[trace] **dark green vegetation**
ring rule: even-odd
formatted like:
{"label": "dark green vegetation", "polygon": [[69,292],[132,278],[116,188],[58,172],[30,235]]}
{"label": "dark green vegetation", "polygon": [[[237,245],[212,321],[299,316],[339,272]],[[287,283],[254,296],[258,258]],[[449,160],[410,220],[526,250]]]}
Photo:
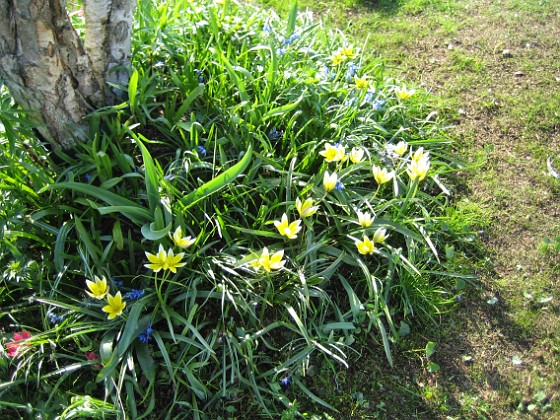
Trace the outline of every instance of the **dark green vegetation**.
{"label": "dark green vegetation", "polygon": [[[376,411],[382,416],[393,418],[553,418],[559,417],[560,349],[558,314],[560,266],[558,239],[560,232],[560,180],[552,175],[560,168],[560,5],[554,1],[506,0],[502,1],[381,1],[302,2],[315,9],[316,14],[353,34],[371,54],[384,57],[391,67],[390,73],[416,82],[441,98],[439,113],[449,118],[450,135],[456,139],[460,154],[476,165],[475,170],[462,174],[461,189],[454,199],[458,217],[467,217],[478,232],[484,252],[470,261],[479,276],[478,287],[463,294],[460,308],[444,318],[437,329],[424,329],[415,336],[419,351],[414,354],[404,352],[395,369],[387,374],[377,355],[363,355],[356,363],[360,371],[350,370],[342,388],[332,390],[350,415],[368,417]],[[433,359],[442,367],[438,373],[428,373],[420,357],[426,340],[438,343]],[[364,409],[355,397],[362,393],[370,408]]]}
{"label": "dark green vegetation", "polygon": [[[185,1],[153,3],[144,1],[138,7],[133,66],[126,103],[92,113],[90,140],[73,151],[47,153],[33,136],[24,114],[13,105],[6,89],[1,90],[2,239],[0,243],[3,272],[0,287],[2,330],[0,405],[6,418],[24,415],[64,418],[95,417],[113,418],[206,417],[291,416],[305,410],[348,413],[347,401],[340,402],[330,386],[341,381],[361,350],[372,347],[389,373],[394,351],[409,349],[400,339],[423,326],[434,325],[438,316],[451,308],[471,277],[462,265],[474,234],[466,218],[448,205],[452,180],[465,164],[451,152],[451,140],[435,110],[439,103],[424,91],[386,74],[382,59],[365,56],[362,49],[293,9],[287,17],[226,1],[213,3]],[[425,366],[434,373],[440,367],[430,358]],[[424,357],[431,358],[436,347],[430,342]]]}

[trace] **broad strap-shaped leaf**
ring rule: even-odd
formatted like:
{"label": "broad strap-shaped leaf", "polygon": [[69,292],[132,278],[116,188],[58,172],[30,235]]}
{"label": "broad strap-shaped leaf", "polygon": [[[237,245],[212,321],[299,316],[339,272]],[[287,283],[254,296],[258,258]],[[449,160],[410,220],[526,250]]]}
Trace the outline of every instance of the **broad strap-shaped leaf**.
{"label": "broad strap-shaped leaf", "polygon": [[148,209],[130,200],[105,189],[92,185],[88,184],[69,181],[70,182],[60,182],[48,186],[47,189],[67,189],[82,193],[99,199],[112,206],[120,206],[119,212],[120,212],[135,223],[141,225],[153,221],[153,216]]}
{"label": "broad strap-shaped leaf", "polygon": [[187,195],[180,202],[185,208],[189,208],[201,200],[218,191],[236,179],[248,166],[252,156],[252,146],[250,145],[241,160],[236,164],[224,172]]}

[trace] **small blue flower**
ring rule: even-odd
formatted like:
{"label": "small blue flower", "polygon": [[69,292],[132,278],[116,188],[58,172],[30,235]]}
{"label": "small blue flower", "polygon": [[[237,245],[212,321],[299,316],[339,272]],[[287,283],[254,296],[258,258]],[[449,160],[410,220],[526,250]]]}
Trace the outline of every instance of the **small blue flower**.
{"label": "small blue flower", "polygon": [[198,153],[203,156],[206,156],[207,152],[205,148],[201,145],[200,144],[197,148]]}
{"label": "small blue flower", "polygon": [[286,53],[286,49],[284,48],[279,48],[276,50],[276,54],[280,57],[284,55]]}
{"label": "small blue flower", "polygon": [[356,102],[356,98],[352,97],[344,102],[344,105],[348,107],[350,107],[354,106]]}
{"label": "small blue flower", "polygon": [[462,295],[458,294],[460,295],[457,295],[457,301],[461,302],[462,301],[463,301]]}
{"label": "small blue flower", "polygon": [[143,298],[145,294],[144,290],[140,289],[130,289],[132,290],[128,292],[123,296],[127,299],[132,300],[139,299]]}
{"label": "small blue flower", "polygon": [[138,335],[138,340],[145,344],[149,342],[150,341],[152,337],[151,334],[152,334],[154,330],[150,327],[152,326],[148,326],[143,332]]}
{"label": "small blue flower", "polygon": [[335,187],[336,190],[341,191],[345,188],[342,182],[338,181]]}
{"label": "small blue flower", "polygon": [[374,110],[378,111],[382,111],[386,102],[385,100],[377,99],[373,102],[372,106]]}
{"label": "small blue flower", "polygon": [[364,103],[371,103],[373,100],[374,96],[374,92],[370,92],[372,91],[369,92],[368,91],[364,97]]}
{"label": "small blue flower", "polygon": [[111,278],[111,280],[115,287],[119,288],[123,287],[123,281],[119,280],[118,280],[115,278]]}
{"label": "small blue flower", "polygon": [[270,34],[272,32],[272,28],[269,24],[265,24],[263,27],[262,32],[266,34]]}
{"label": "small blue flower", "polygon": [[282,386],[289,386],[291,382],[291,378],[287,376],[288,377],[281,378],[279,381]]}
{"label": "small blue flower", "polygon": [[91,174],[85,174],[84,177],[86,182],[89,183],[91,182],[92,178],[93,178]]}
{"label": "small blue flower", "polygon": [[269,139],[276,139],[281,137],[282,136],[282,132],[276,129],[276,127],[274,127],[269,131],[268,135]]}
{"label": "small blue flower", "polygon": [[288,38],[283,41],[283,45],[289,45],[293,43],[296,40],[300,38],[300,35],[296,34],[293,34]]}
{"label": "small blue flower", "polygon": [[56,324],[61,322],[64,320],[64,316],[58,315],[53,312],[48,312],[47,315],[51,324]]}
{"label": "small blue flower", "polygon": [[198,76],[198,82],[200,83],[204,83],[205,80],[201,70],[199,69],[194,69],[194,71]]}
{"label": "small blue flower", "polygon": [[348,79],[352,79],[354,75],[356,75],[359,69],[359,66],[353,62],[350,62],[347,69],[346,78]]}

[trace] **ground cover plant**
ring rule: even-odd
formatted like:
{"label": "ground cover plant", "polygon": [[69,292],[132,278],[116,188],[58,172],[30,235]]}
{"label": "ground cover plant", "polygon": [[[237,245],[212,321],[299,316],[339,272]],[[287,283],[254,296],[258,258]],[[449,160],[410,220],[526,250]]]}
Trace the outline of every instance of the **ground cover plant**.
{"label": "ground cover plant", "polygon": [[[389,59],[387,72],[414,81],[440,97],[442,101],[438,111],[450,116],[450,131],[462,155],[477,165],[464,176],[461,191],[454,204],[458,217],[468,218],[484,251],[471,260],[479,277],[474,288],[461,295],[462,300],[453,315],[446,317],[438,328],[424,329],[406,345],[418,351],[400,353],[395,368],[388,374],[376,365],[379,355],[373,351],[364,353],[336,385],[322,382],[326,395],[350,416],[365,418],[374,415],[390,418],[557,418],[559,413],[558,377],[558,254],[555,247],[560,229],[558,215],[559,119],[560,100],[558,96],[560,11],[558,2],[502,1],[472,0],[467,2],[431,0],[381,1],[349,1],[300,2],[314,9],[315,13],[363,41],[364,47]],[[436,353],[430,358],[440,365],[439,372],[428,372],[425,355],[425,340],[437,342]],[[265,2],[282,10],[283,2]]]}
{"label": "ground cover plant", "polygon": [[[459,269],[456,252],[473,232],[449,207],[450,177],[464,166],[450,149],[451,140],[434,111],[435,100],[421,88],[385,74],[384,62],[368,55],[362,47],[293,8],[285,19],[272,12],[230,1],[201,2],[179,1],[162,3],[142,2],[137,9],[133,65],[126,103],[93,112],[89,140],[72,152],[46,151],[33,134],[32,125],[13,104],[6,88],[1,88],[2,156],[2,283],[0,288],[2,329],[0,404],[6,415],[58,415],[61,419],[87,416],[140,418],[160,415],[204,417],[298,415],[298,399],[336,414],[337,406],[321,398],[308,379],[319,369],[336,379],[354,352],[373,342],[384,355],[384,365],[393,365],[393,346],[413,329],[449,309],[470,277]],[[433,344],[427,343],[426,358],[433,354]]]}

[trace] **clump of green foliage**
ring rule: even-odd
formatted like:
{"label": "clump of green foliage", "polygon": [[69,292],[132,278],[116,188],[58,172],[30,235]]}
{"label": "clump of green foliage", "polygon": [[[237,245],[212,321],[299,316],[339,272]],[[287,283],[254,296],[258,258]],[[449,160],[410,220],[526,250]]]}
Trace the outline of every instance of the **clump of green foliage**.
{"label": "clump of green foliage", "polygon": [[459,237],[445,216],[449,193],[444,177],[462,166],[448,150],[449,141],[429,107],[429,95],[383,75],[383,63],[350,44],[342,34],[326,30],[309,16],[294,9],[285,23],[272,12],[229,1],[216,2],[176,0],[155,5],[147,1],[139,5],[135,35],[134,67],[128,88],[129,102],[92,113],[90,140],[70,153],[54,152],[46,156],[4,88],[1,93],[2,151],[2,274],[0,293],[5,329],[0,367],[7,380],[0,386],[1,406],[18,411],[57,413],[63,418],[92,416],[144,418],[160,412],[197,417],[252,413],[273,416],[292,406],[285,393],[290,386],[316,403],[331,407],[305,385],[309,366],[319,361],[345,366],[350,349],[371,335],[377,339],[392,364],[391,343],[407,332],[414,316],[420,323],[445,310],[454,299],[453,263],[441,250]]}

